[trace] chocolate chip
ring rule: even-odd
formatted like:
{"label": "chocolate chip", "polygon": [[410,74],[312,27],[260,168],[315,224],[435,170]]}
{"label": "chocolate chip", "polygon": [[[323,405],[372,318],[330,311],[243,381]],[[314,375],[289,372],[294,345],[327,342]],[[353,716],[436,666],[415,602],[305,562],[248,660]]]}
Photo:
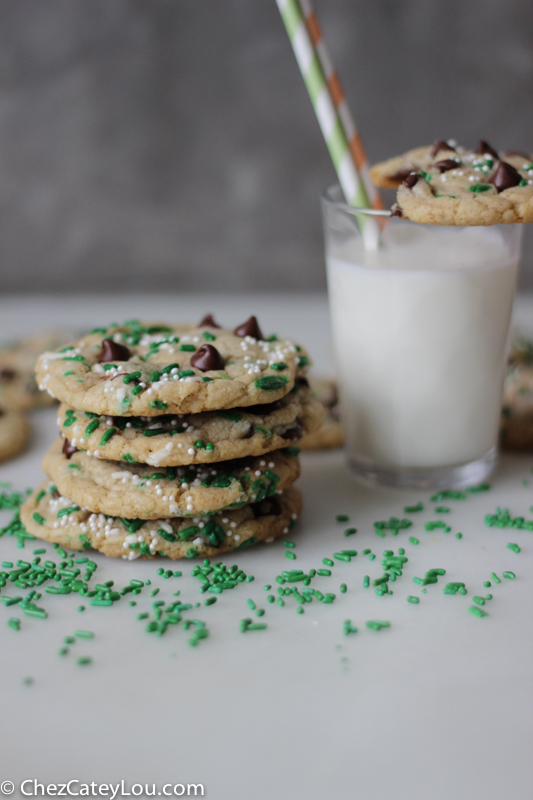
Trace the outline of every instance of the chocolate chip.
{"label": "chocolate chip", "polygon": [[280,409],[283,405],[281,401],[277,401],[267,404],[257,404],[253,406],[248,406],[244,409],[241,409],[241,411],[259,416],[267,415],[273,411]]}
{"label": "chocolate chip", "polygon": [[11,368],[5,367],[0,370],[0,381],[4,382],[8,382],[14,379],[17,375],[16,371]]}
{"label": "chocolate chip", "polygon": [[101,350],[98,357],[98,361],[101,363],[117,361],[128,361],[131,356],[130,350],[125,346],[117,343],[110,339],[103,339]]}
{"label": "chocolate chip", "polygon": [[417,171],[412,171],[404,181],[403,185],[410,189],[414,187],[418,181],[420,176]]}
{"label": "chocolate chip", "polygon": [[399,217],[399,218],[403,217],[403,213],[399,205],[398,204],[394,204],[391,209],[391,217]]}
{"label": "chocolate chip", "polygon": [[275,497],[265,499],[259,503],[251,505],[255,517],[261,517],[274,515],[277,516],[281,513],[282,509],[279,500]]}
{"label": "chocolate chip", "polygon": [[482,154],[489,155],[495,159],[500,159],[498,154],[485,140],[480,140],[477,147],[475,152],[478,154]]}
{"label": "chocolate chip", "polygon": [[491,180],[496,189],[500,192],[511,187],[518,185],[522,179],[521,174],[511,165],[504,161],[500,161],[496,171]]}
{"label": "chocolate chip", "polygon": [[258,340],[263,340],[263,335],[259,327],[258,322],[255,316],[251,316],[246,322],[240,325],[233,330],[234,334],[241,337],[250,336]]}
{"label": "chocolate chip", "polygon": [[213,345],[207,344],[199,348],[192,356],[190,361],[190,365],[202,371],[219,370],[224,369],[224,359],[218,350]]}
{"label": "chocolate chip", "polygon": [[459,166],[458,162],[452,159],[444,159],[446,160],[439,161],[434,164],[434,167],[438,169],[442,173],[455,168]]}
{"label": "chocolate chip", "polygon": [[220,327],[215,321],[211,314],[207,314],[203,318],[198,325],[198,327],[208,327],[220,329]]}
{"label": "chocolate chip", "polygon": [[402,182],[410,175],[412,171],[412,167],[410,167],[405,169],[399,170],[395,173],[386,177],[392,181]]}
{"label": "chocolate chip", "polygon": [[298,387],[303,388],[309,388],[309,382],[307,378],[303,377],[300,377],[296,378],[295,383]]}
{"label": "chocolate chip", "polygon": [[65,439],[62,450],[63,454],[69,459],[74,453],[79,450],[67,439]]}
{"label": "chocolate chip", "polygon": [[435,158],[440,151],[451,151],[455,152],[455,148],[449,145],[446,141],[442,140],[437,140],[434,144],[430,152],[430,157]]}
{"label": "chocolate chip", "polygon": [[283,433],[282,432],[281,437],[285,440],[296,440],[302,437],[303,433],[303,426],[298,418],[293,425]]}
{"label": "chocolate chip", "polygon": [[51,493],[51,497],[54,499],[58,499],[61,496],[57,488],[54,488]]}

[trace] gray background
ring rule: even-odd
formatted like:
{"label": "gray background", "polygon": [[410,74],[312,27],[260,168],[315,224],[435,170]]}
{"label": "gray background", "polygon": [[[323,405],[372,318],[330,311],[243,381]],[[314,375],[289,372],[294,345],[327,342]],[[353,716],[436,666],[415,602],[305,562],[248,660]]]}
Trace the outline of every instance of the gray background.
{"label": "gray background", "polygon": [[[317,290],[325,287],[318,195],[335,176],[274,0],[0,0],[0,291],[239,290]],[[454,137],[468,146],[482,136],[498,148],[533,150],[533,6],[523,0],[316,0],[316,9],[371,161],[438,138]],[[528,234],[521,284],[533,288],[533,236]]]}

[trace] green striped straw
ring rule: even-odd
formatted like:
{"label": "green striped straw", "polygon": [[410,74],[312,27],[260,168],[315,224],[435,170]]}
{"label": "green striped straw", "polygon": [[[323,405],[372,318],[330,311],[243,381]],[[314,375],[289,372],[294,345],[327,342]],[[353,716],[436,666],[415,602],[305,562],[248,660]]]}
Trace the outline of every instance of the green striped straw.
{"label": "green striped straw", "polygon": [[[350,139],[332,91],[335,87],[327,80],[320,50],[326,50],[313,11],[312,16],[315,26],[307,28],[305,16],[299,0],[276,0],[282,18],[298,64],[312,103],[342,189],[348,204],[359,208],[382,207],[377,193],[373,193],[373,203],[371,203],[360,172],[355,161],[353,147],[350,147]],[[366,215],[358,215],[358,219],[367,248],[375,249],[379,242],[379,228],[375,219]],[[357,136],[358,149],[362,162],[367,163]],[[342,96],[342,105],[346,108],[345,100]],[[310,2],[306,6],[309,14]]]}

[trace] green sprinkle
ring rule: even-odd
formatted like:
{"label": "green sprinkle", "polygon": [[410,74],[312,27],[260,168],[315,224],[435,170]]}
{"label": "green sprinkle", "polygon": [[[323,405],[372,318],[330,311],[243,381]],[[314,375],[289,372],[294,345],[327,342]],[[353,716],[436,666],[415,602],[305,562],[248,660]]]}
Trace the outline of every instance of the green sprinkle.
{"label": "green sprinkle", "polygon": [[365,575],[363,579],[363,586],[364,588],[368,588],[370,584],[370,577],[367,575]]}
{"label": "green sprinkle", "polygon": [[327,569],[318,569],[317,571],[317,575],[322,576],[331,576],[331,570]]}
{"label": "green sprinkle", "polygon": [[288,378],[284,376],[264,376],[256,379],[254,382],[256,388],[267,391],[277,391],[283,388],[288,383]]}
{"label": "green sprinkle", "polygon": [[9,618],[8,623],[7,621],[8,626],[14,630],[19,631],[21,623],[19,619],[17,618]]}
{"label": "green sprinkle", "polygon": [[512,580],[514,580],[516,577],[515,573],[514,573],[511,571],[504,571],[502,574],[504,578]]}
{"label": "green sprinkle", "polygon": [[328,558],[323,558],[322,561],[323,564],[329,567],[330,567],[334,566],[334,562],[332,559]]}
{"label": "green sprinkle", "polygon": [[289,548],[295,548],[296,546],[296,544],[295,543],[291,541],[286,540],[282,542],[283,546]]}
{"label": "green sprinkle", "polygon": [[349,528],[344,531],[344,536],[348,536],[353,535],[357,533],[357,529],[355,528]]}
{"label": "green sprinkle", "polygon": [[13,566],[13,562],[5,561],[0,565],[4,568],[12,568]]}
{"label": "green sprinkle", "polygon": [[32,516],[35,521],[39,524],[41,525],[45,525],[46,524],[46,520],[43,516],[36,512],[32,515]]}
{"label": "green sprinkle", "polygon": [[516,553],[520,553],[521,551],[521,549],[517,544],[513,543],[509,543],[505,546],[509,549]]}
{"label": "green sprinkle", "polygon": [[107,430],[106,430],[101,439],[99,443],[99,446],[103,446],[107,444],[110,439],[116,434],[117,430],[115,427],[111,427]]}
{"label": "green sprinkle", "polygon": [[135,371],[133,372],[128,374],[124,376],[123,381],[124,384],[128,384],[135,380],[140,379],[142,376],[140,371]]}
{"label": "green sprinkle", "polygon": [[92,662],[92,658],[90,657],[84,656],[86,657],[81,657],[77,659],[77,664],[80,666],[90,665]]}
{"label": "green sprinkle", "polygon": [[478,193],[484,192],[488,190],[490,190],[491,186],[490,185],[478,183],[479,184],[474,184],[469,187],[469,191],[471,192]]}
{"label": "green sprinkle", "polygon": [[294,560],[297,558],[296,554],[291,551],[285,551],[284,555],[287,558]]}
{"label": "green sprinkle", "polygon": [[494,572],[491,572],[490,576],[493,582],[498,583],[498,584],[502,582]]}
{"label": "green sprinkle", "polygon": [[463,534],[459,532],[455,534],[455,538],[459,540],[463,538]]}
{"label": "green sprinkle", "polygon": [[491,587],[491,582],[489,581],[484,581],[483,584],[484,587],[489,588]]}
{"label": "green sprinkle", "polygon": [[180,351],[189,352],[195,352],[196,348],[195,345],[191,344],[181,344],[179,348]]}
{"label": "green sprinkle", "polygon": [[208,606],[213,604],[217,602],[217,598],[215,597],[211,597],[209,598],[208,598],[204,601],[204,605]]}
{"label": "green sprinkle", "polygon": [[414,604],[418,604],[419,602],[419,598],[415,596],[409,595],[407,597],[407,602]]}
{"label": "green sprinkle", "polygon": [[169,407],[168,406],[165,402],[155,399],[157,400],[150,401],[149,405],[152,409],[153,408],[161,410],[165,410]]}
{"label": "green sprinkle", "polygon": [[425,523],[424,527],[426,531],[432,531],[436,529],[443,529],[444,532],[447,533],[451,531],[451,528],[442,521],[438,520],[439,521],[430,521]]}
{"label": "green sprinkle", "polygon": [[416,538],[411,536],[410,538],[409,536],[409,542],[414,545],[418,545],[419,543],[419,539]]}
{"label": "green sprinkle", "polygon": [[376,557],[374,553],[373,555],[372,553],[368,555],[368,560],[371,561],[375,560]]}
{"label": "green sprinkle", "polygon": [[352,624],[351,620],[348,619],[343,622],[343,635],[347,635],[356,633],[358,629],[354,626]]}
{"label": "green sprinkle", "polygon": [[382,628],[386,628],[390,627],[391,623],[385,620],[369,620],[365,622],[366,627],[371,629],[377,631],[381,630]]}
{"label": "green sprinkle", "polygon": [[469,612],[475,616],[479,618],[485,617],[488,616],[488,613],[477,606],[473,605],[468,608]]}
{"label": "green sprinkle", "polygon": [[342,583],[339,588],[339,591],[342,593],[346,593],[347,589],[347,585],[344,583]]}
{"label": "green sprinkle", "polygon": [[99,419],[95,419],[91,420],[86,427],[84,435],[88,437],[99,427],[100,421]]}
{"label": "green sprinkle", "polygon": [[75,636],[79,638],[90,639],[94,638],[94,634],[90,631],[82,630],[76,630],[74,633]]}
{"label": "green sprinkle", "polygon": [[277,362],[270,365],[270,368],[276,371],[280,371],[284,370],[288,368],[288,365],[284,362],[280,361],[282,362]]}
{"label": "green sprinkle", "polygon": [[407,506],[403,508],[404,513],[415,513],[420,512],[424,510],[424,505],[421,503],[423,502],[419,502],[415,505],[411,506]]}
{"label": "green sprinkle", "polygon": [[194,548],[189,548],[186,552],[186,557],[191,559],[197,557],[198,553],[196,549]]}
{"label": "green sprinkle", "polygon": [[340,523],[344,523],[349,522],[349,517],[348,515],[340,514],[338,515],[336,515],[336,521]]}

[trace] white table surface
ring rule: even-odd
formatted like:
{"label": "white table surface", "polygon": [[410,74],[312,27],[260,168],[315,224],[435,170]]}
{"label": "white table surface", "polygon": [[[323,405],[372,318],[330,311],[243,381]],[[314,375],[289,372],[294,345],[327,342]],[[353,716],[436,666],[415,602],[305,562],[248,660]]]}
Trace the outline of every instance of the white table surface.
{"label": "white table surface", "polygon": [[[487,492],[444,503],[453,509],[445,518],[453,533],[424,532],[423,522],[436,518],[427,492],[375,491],[359,486],[346,471],[340,451],[302,457],[305,510],[291,537],[296,543],[297,561],[286,560],[280,541],[222,558],[228,564],[237,563],[256,580],[220,595],[217,604],[193,612],[208,625],[211,636],[192,649],[181,626],[170,626],[162,638],[147,633],[135,614],[153,603],[145,589],[132,609],[126,597],[110,609],[91,606],[76,595],[61,597],[44,594],[40,602],[49,612],[48,620],[34,619],[0,605],[0,782],[37,778],[41,782],[90,781],[131,784],[201,783],[212,800],[391,800],[449,800],[495,800],[531,797],[533,774],[531,752],[533,725],[533,532],[485,527],[484,514],[504,505],[517,515],[533,518],[533,456],[504,456]],[[0,337],[56,323],[87,326],[133,317],[195,320],[207,311],[231,326],[256,313],[264,330],[282,332],[307,344],[319,372],[332,373],[327,307],[323,296],[176,297],[1,298]],[[312,585],[337,594],[334,604],[307,603],[301,616],[289,599],[284,608],[268,604],[262,587],[285,569],[319,567],[323,557],[343,548],[370,548],[379,556],[372,564],[361,554],[349,564],[335,562],[333,577],[316,579]],[[159,563],[114,561],[90,554],[99,565],[98,578],[126,585],[132,577],[150,578],[165,600],[179,587],[184,601],[203,601],[197,581],[189,576],[192,563],[175,564],[185,575],[165,581],[155,575]],[[31,450],[20,458],[0,467],[0,480],[22,489],[42,481],[40,458],[56,434],[54,409],[32,414],[35,431]],[[394,596],[380,597],[362,586],[363,576],[379,577],[381,551],[404,546],[409,560],[402,578],[390,585]],[[423,500],[427,510],[412,516],[414,528],[383,539],[374,534],[373,521],[403,515],[403,505]],[[268,630],[239,634],[238,620],[251,615],[247,597],[264,609]],[[27,559],[39,541],[19,551],[11,536],[0,539],[0,560]],[[445,567],[447,575],[423,594],[411,578],[435,567]],[[64,659],[57,654],[64,636],[79,628],[93,630],[94,640],[79,640]],[[533,299],[520,298],[516,319],[523,329],[533,330]],[[494,594],[485,607],[490,616],[479,620],[468,612],[473,594]],[[359,533],[346,539],[334,515],[346,512]],[[516,580],[482,588],[492,572],[515,571]],[[469,595],[443,595],[445,581],[465,581]],[[391,628],[377,632],[365,628],[366,619],[389,619]],[[9,616],[18,616],[23,624],[18,634],[6,625]],[[359,632],[343,636],[343,620],[351,619]],[[75,655],[92,655],[93,665],[79,668]],[[421,596],[419,606],[405,602],[408,594]],[[506,548],[508,541],[520,544],[520,555]],[[408,543],[409,534],[421,539],[418,547]],[[0,512],[0,524],[6,524],[11,512]],[[342,581],[349,585],[346,595],[337,591]]]}

